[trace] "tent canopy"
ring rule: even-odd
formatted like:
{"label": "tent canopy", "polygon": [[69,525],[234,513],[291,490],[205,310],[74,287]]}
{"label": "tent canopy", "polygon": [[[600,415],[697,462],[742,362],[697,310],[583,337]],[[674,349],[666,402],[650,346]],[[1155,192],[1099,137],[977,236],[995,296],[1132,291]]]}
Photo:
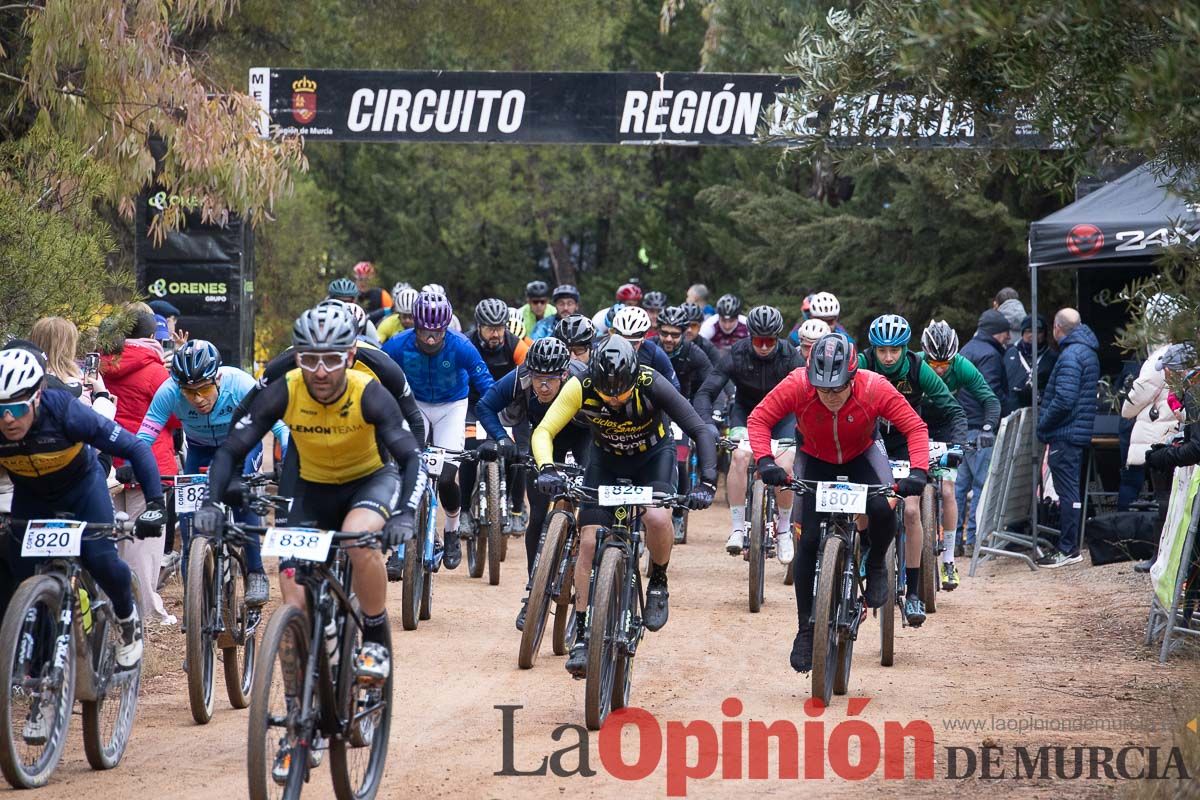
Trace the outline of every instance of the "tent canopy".
{"label": "tent canopy", "polygon": [[1106,262],[1148,261],[1176,244],[1200,242],[1200,205],[1178,194],[1196,188],[1196,179],[1157,175],[1149,163],[1143,165],[1030,226],[1029,245],[1031,268],[1088,267]]}

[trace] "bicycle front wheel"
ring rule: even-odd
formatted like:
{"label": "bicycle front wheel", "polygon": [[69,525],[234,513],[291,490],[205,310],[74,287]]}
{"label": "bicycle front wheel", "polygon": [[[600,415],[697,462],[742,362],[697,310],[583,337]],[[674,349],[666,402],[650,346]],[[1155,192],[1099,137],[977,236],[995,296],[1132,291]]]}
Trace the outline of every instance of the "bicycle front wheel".
{"label": "bicycle front wheel", "polygon": [[191,540],[184,610],[184,618],[187,629],[186,641],[187,679],[189,703],[194,722],[202,725],[210,722],[214,708],[215,642],[213,636],[213,627],[216,621],[214,583],[215,556],[212,540],[203,536],[193,536]]}
{"label": "bicycle front wheel", "polygon": [[300,717],[302,704],[303,672],[307,661],[310,643],[304,611],[286,604],[279,607],[270,619],[257,654],[248,720],[248,743],[247,764],[249,797],[253,800],[267,800],[271,798],[299,798],[306,778],[309,759],[308,748],[313,730],[302,730]]}
{"label": "bicycle front wheel", "polygon": [[532,578],[526,608],[526,615],[518,655],[518,666],[522,669],[531,669],[537,660],[550,606],[553,599],[550,594],[550,584],[561,563],[563,546],[567,531],[568,517],[563,513],[555,513],[548,525]]}
{"label": "bicycle front wheel", "polygon": [[897,544],[894,539],[889,546],[885,559],[887,580],[887,598],[884,605],[878,609],[880,624],[881,648],[880,662],[882,666],[889,667],[894,665],[894,649],[896,610],[898,591],[898,581],[897,577],[899,566],[896,554]]}
{"label": "bicycle front wheel", "polygon": [[23,581],[12,599],[0,627],[0,769],[8,783],[15,788],[36,788],[46,784],[56,768],[64,751],[74,698],[76,667],[74,636],[68,640],[66,658],[61,671],[54,670],[56,640],[55,625],[62,615],[64,595],[61,584],[50,576],[38,575]]}
{"label": "bicycle front wheel", "polygon": [[765,486],[761,480],[755,480],[751,490],[751,514],[748,557],[749,565],[749,611],[756,614],[761,608],[764,598],[765,568],[765,524],[768,514],[768,497]]}
{"label": "bicycle front wheel", "polygon": [[417,523],[417,534],[414,539],[404,545],[402,576],[402,599],[401,618],[403,630],[410,631],[417,629],[421,617],[420,610],[426,577],[424,566],[424,551],[426,538],[429,534],[428,529],[428,516],[430,512],[427,495],[423,495],[416,517]]}
{"label": "bicycle front wheel", "polygon": [[226,634],[225,639],[234,641],[232,646],[222,648],[223,671],[227,694],[232,708],[243,709],[248,707],[253,676],[254,657],[256,648],[257,626],[261,613],[261,609],[251,609],[245,603],[245,583],[248,577],[244,572],[243,564],[239,557],[230,555],[230,579],[225,587],[224,609]]}
{"label": "bicycle front wheel", "polygon": [[920,511],[923,535],[922,552],[920,565],[921,573],[918,591],[928,613],[936,613],[936,597],[939,580],[937,560],[935,549],[936,527],[940,521],[936,517],[936,512],[933,486],[927,484],[921,496]]}
{"label": "bicycle front wheel", "polygon": [[621,624],[621,592],[625,579],[626,564],[623,551],[618,547],[607,547],[603,553],[600,568],[596,576],[589,618],[588,660],[585,693],[585,717],[588,730],[599,730],[611,709],[618,657],[617,645]]}
{"label": "bicycle front wheel", "polygon": [[[357,626],[347,619],[343,624],[340,662],[342,666],[338,671],[338,707],[346,721],[346,729],[330,739],[330,765],[335,795],[340,800],[370,800],[376,796],[384,773],[390,729],[395,661],[393,654],[392,671],[382,687],[365,687],[357,685],[352,665],[361,637]],[[392,653],[392,643],[389,627],[385,644]]]}
{"label": "bicycle front wheel", "polygon": [[816,595],[814,599],[814,635],[812,685],[812,697],[821,699],[827,708],[832,696],[839,649],[838,612],[841,603],[840,580],[844,569],[845,543],[839,536],[830,535],[826,539],[820,558]]}
{"label": "bicycle front wheel", "polygon": [[[85,756],[94,770],[107,770],[116,767],[120,762],[132,731],[138,698],[143,659],[133,669],[119,670],[116,660],[116,649],[121,643],[121,632],[116,616],[110,604],[98,614],[95,624],[100,630],[94,630],[90,639],[93,649],[99,651],[96,672],[104,688],[103,695],[95,701],[81,701]],[[145,611],[141,608],[137,574],[131,574],[131,590],[139,627],[138,636],[144,640],[143,620]]]}
{"label": "bicycle front wheel", "polygon": [[501,562],[503,558],[505,536],[502,525],[501,514],[503,502],[500,490],[500,465],[497,461],[487,462],[486,472],[487,504],[485,519],[480,521],[483,531],[486,531],[487,549],[488,577],[489,585],[499,585]]}

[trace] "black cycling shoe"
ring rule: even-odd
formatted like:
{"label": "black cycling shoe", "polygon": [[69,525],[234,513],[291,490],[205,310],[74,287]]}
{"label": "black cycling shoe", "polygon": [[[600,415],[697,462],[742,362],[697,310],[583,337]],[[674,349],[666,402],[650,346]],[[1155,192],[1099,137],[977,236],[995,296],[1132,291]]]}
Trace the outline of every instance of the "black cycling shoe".
{"label": "black cycling shoe", "polygon": [[904,606],[904,612],[908,625],[913,628],[919,628],[926,620],[926,612],[924,604],[916,595],[909,595],[906,599]]}
{"label": "black cycling shoe", "polygon": [[576,679],[582,679],[586,678],[588,656],[587,645],[581,636],[574,644],[571,649],[565,665],[566,670]]}
{"label": "black cycling shoe", "polygon": [[398,582],[402,579],[403,569],[403,562],[399,557],[396,551],[392,550],[389,554],[386,563],[386,568],[387,580],[390,582]]}
{"label": "black cycling shoe", "polygon": [[790,663],[795,672],[806,673],[811,671],[813,654],[813,627],[804,625],[799,628],[795,637],[790,657]]}
{"label": "black cycling shoe", "polygon": [[443,564],[449,570],[455,570],[460,563],[462,555],[458,531],[445,531],[444,538]]}
{"label": "black cycling shoe", "polygon": [[654,632],[665,626],[669,615],[669,595],[665,565],[652,564],[645,601],[644,623],[647,630]]}
{"label": "black cycling shoe", "polygon": [[518,631],[523,631],[526,618],[527,611],[528,597],[524,597],[522,601],[520,610],[516,618],[515,626]]}
{"label": "black cycling shoe", "polygon": [[868,608],[879,608],[886,604],[888,591],[887,580],[887,568],[885,564],[875,565],[872,558],[868,563],[868,568],[865,595],[865,602]]}

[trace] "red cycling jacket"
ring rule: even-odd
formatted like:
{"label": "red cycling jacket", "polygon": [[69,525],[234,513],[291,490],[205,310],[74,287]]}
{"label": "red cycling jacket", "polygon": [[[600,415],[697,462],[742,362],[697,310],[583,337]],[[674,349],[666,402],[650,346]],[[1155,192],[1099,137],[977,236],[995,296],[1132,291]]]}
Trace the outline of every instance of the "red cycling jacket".
{"label": "red cycling jacket", "polygon": [[836,415],[826,408],[809,382],[806,369],[796,369],[767,394],[748,417],[748,435],[755,459],[771,455],[771,432],[775,425],[790,414],[795,415],[801,439],[800,449],[805,453],[828,463],[841,464],[849,462],[874,445],[877,418],[885,419],[906,436],[911,463],[923,469],[928,465],[928,430],[925,423],[894,386],[882,375],[863,369],[857,370],[850,397]]}

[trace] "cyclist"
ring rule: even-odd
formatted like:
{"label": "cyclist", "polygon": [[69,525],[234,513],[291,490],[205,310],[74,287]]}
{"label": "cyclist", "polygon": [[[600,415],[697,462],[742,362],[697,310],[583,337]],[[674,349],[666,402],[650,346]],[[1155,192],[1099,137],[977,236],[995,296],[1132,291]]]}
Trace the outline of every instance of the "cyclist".
{"label": "cyclist", "polygon": [[592,321],[599,333],[606,333],[614,315],[624,306],[641,306],[643,295],[642,290],[638,284],[631,282],[620,285],[615,294],[615,303],[607,309],[602,309],[592,316]]}
{"label": "cyclist", "polygon": [[[494,382],[483,359],[466,337],[448,329],[453,312],[450,302],[444,295],[422,291],[414,305],[414,328],[389,339],[382,349],[404,369],[425,422],[427,442],[435,447],[461,451],[465,443],[465,424],[469,393],[472,388],[482,397]],[[445,463],[438,479],[438,490],[445,516],[443,562],[448,569],[455,569],[462,560],[458,534],[461,506],[461,494],[456,480],[457,468],[453,463]]]}
{"label": "cyclist", "polygon": [[[159,386],[139,427],[137,437],[148,445],[155,441],[172,415],[181,421],[187,445],[184,474],[196,474],[210,465],[217,448],[225,441],[236,418],[234,414],[239,404],[255,387],[255,378],[242,370],[222,364],[219,350],[209,341],[194,339],[185,343],[173,356],[169,379]],[[248,575],[245,602],[252,607],[264,606],[269,598],[269,582],[265,574],[258,541],[245,545],[244,551]],[[271,431],[277,441],[286,445],[288,430],[282,422],[277,422]],[[182,520],[184,563],[186,570],[190,520]],[[239,519],[250,524],[261,524],[257,516],[245,515]]]}
{"label": "cyclist", "polygon": [[404,330],[411,328],[413,324],[412,313],[412,307],[419,293],[414,288],[394,288],[394,298],[393,313],[389,315],[378,325],[377,333],[381,343]]}
{"label": "cyclist", "polygon": [[[961,391],[970,395],[982,411],[977,441],[980,448],[993,446],[1000,419],[1001,404],[982,374],[972,362],[958,353],[959,345],[957,334],[947,322],[931,320],[922,335],[923,352],[918,354],[945,383],[950,392],[956,395]],[[945,545],[940,566],[940,578],[943,589],[950,591],[959,586],[959,578],[954,560],[954,550],[958,511],[954,482],[945,479],[942,486],[943,508],[943,526]],[[968,433],[972,427],[972,418],[968,415],[967,423]]]}
{"label": "cyclist", "polygon": [[[712,363],[702,349],[694,342],[685,341],[684,332],[688,324],[687,312],[678,306],[670,306],[661,312],[657,319],[659,334],[657,342],[670,359],[680,384],[681,392],[689,401],[693,401],[695,395],[712,369]],[[690,490],[688,462],[690,455],[689,440],[676,441],[678,466],[678,486],[681,494]],[[682,522],[684,513],[682,509],[673,509],[676,543],[680,543],[683,537]]]}
{"label": "cyclist", "polygon": [[[422,287],[421,292],[427,292],[440,295],[447,298],[449,297],[448,293],[443,285],[434,283],[429,283]],[[463,329],[457,314],[452,312],[448,330],[458,333],[462,333]]]}
{"label": "cyclist", "polygon": [[700,335],[704,316],[703,309],[698,304],[687,302],[679,307],[686,313],[687,325],[685,329],[685,339],[702,349],[711,362],[715,364],[717,360],[719,351],[709,338]]}
{"label": "cyclist", "polygon": [[[467,338],[480,354],[493,380],[498,380],[511,372],[525,360],[529,346],[524,338],[520,338],[507,328],[510,321],[510,310],[505,301],[497,298],[488,298],[477,304],[474,313],[476,327],[467,334]],[[459,481],[460,491],[464,497],[470,498],[477,479],[476,463],[472,461],[464,461],[459,468]],[[468,449],[474,449],[483,437],[478,435],[477,404],[481,396],[473,388],[468,396],[467,424],[477,430],[476,437],[468,444]],[[520,514],[523,510],[523,498],[521,493],[514,488],[512,495],[513,505],[512,514]],[[510,460],[507,480],[509,487],[515,487],[518,468]],[[516,433],[527,441],[530,432],[526,429]]]}
{"label": "cyclist", "polygon": [[[385,548],[413,539],[416,511],[423,489],[423,473],[417,441],[400,423],[400,408],[379,382],[351,368],[358,348],[354,321],[344,308],[326,304],[303,312],[294,325],[292,340],[296,366],[283,380],[270,383],[254,400],[247,415],[239,421],[211,460],[209,497],[195,515],[193,525],[201,534],[216,534],[224,524],[224,511],[214,502],[224,494],[245,457],[278,419],[288,424],[293,448],[298,451],[300,471],[289,519],[323,529],[362,532],[382,531]],[[378,692],[391,672],[391,655],[388,650],[387,579],[382,551],[371,547],[354,547],[347,550],[352,567],[353,585],[362,613],[362,641],[354,660],[355,677],[360,684]],[[304,589],[295,583],[292,565],[286,560],[280,564],[280,588],[285,602],[301,608],[305,606]],[[290,745],[283,736],[273,775],[277,781],[286,779]]]}
{"label": "cyclist", "polygon": [[837,297],[828,292],[819,292],[809,296],[809,318],[818,319],[825,322],[834,333],[840,333],[852,344],[856,343],[854,339],[839,322],[840,312],[840,303]]}
{"label": "cyclist", "polygon": [[[536,486],[544,495],[558,494],[564,485],[564,476],[552,466],[555,437],[581,412],[591,427],[593,448],[584,477],[585,486],[594,488],[628,478],[661,492],[674,492],[675,455],[668,428],[668,418],[675,421],[697,444],[702,482],[688,493],[690,507],[700,509],[710,506],[715,492],[715,442],[713,434],[679,392],[656,371],[640,364],[632,344],[618,336],[611,336],[593,352],[586,378],[571,377],[533,433],[532,450],[540,470]],[[673,541],[670,513],[664,509],[646,508],[643,517],[651,565],[643,619],[647,630],[658,631],[667,621],[669,609],[667,569]],[[580,511],[581,540],[575,575],[577,636],[565,668],[576,678],[585,677],[587,658],[585,636],[589,575],[593,564],[597,527],[611,523],[610,514],[594,504],[584,503]]]}
{"label": "cyclist", "polygon": [[[783,336],[784,320],[778,308],[762,305],[751,309],[746,322],[751,337],[734,343],[727,355],[719,360],[697,392],[694,402],[699,415],[708,422],[712,420],[714,404],[727,383],[732,383],[735,391],[728,417],[731,439],[745,439],[747,419],[756,405],[792,371],[802,365],[799,353]],[[733,450],[727,481],[732,527],[725,549],[732,555],[740,555],[745,545],[746,533],[745,502],[747,489],[746,478],[751,455],[744,449]],[[791,492],[779,492],[777,531],[790,531]],[[784,565],[792,560],[794,549],[792,535],[779,535],[777,539],[777,556]],[[788,417],[778,421],[772,435],[774,439],[795,438],[795,419]],[[780,453],[780,460],[789,468],[794,458],[794,450]]]}
{"label": "cyclist", "polygon": [[533,340],[553,336],[559,321],[567,317],[578,313],[580,301],[580,293],[574,285],[564,284],[554,288],[551,297],[551,301],[555,307],[555,313],[543,317],[529,333]]}
{"label": "cyclist", "polygon": [[658,317],[661,312],[667,305],[667,300],[666,295],[662,292],[656,291],[646,292],[643,299],[642,306],[650,317],[651,323],[651,327],[647,334],[647,338],[652,338],[657,336]]}
{"label": "cyclist", "polygon": [[[137,538],[160,537],[165,514],[159,469],[149,446],[90,408],[66,390],[45,386],[45,364],[38,354],[16,347],[0,350],[0,471],[6,472],[12,484],[11,515],[19,519],[44,519],[67,515],[83,522],[113,524],[113,504],[96,455],[97,451],[128,460],[146,496],[146,508],[134,524]],[[120,642],[115,652],[118,665],[124,669],[135,668],[142,656],[143,646],[128,564],[120,559],[112,539],[83,540],[79,555],[84,566],[108,596],[120,624]],[[13,588],[32,574],[38,561],[20,556],[22,536],[8,536],[7,567]],[[25,729],[26,738],[43,740],[50,724],[38,707],[33,709]]]}
{"label": "cyclist", "polygon": [[377,333],[366,312],[361,305],[353,302],[339,301],[331,299],[323,302],[342,302],[355,320],[359,341],[378,347],[380,343]]}
{"label": "cyclist", "polygon": [[533,331],[539,321],[546,316],[550,292],[548,284],[544,281],[535,280],[527,283],[525,290],[527,302],[518,309],[526,332]]}
{"label": "cyclist", "polygon": [[[347,278],[339,278],[331,281],[327,288],[327,299],[340,301],[348,305],[358,305],[358,288],[355,282]],[[368,337],[368,341],[379,342],[378,333],[373,323],[368,318],[360,334]]]}
{"label": "cyclist", "polygon": [[832,332],[828,324],[819,319],[809,319],[802,322],[795,332],[801,357],[806,363],[813,344],[825,335]]}
{"label": "cyclist", "polygon": [[375,267],[371,262],[361,261],[356,264],[353,269],[357,291],[354,301],[369,314],[391,308],[394,300],[384,288],[372,285],[376,275]]}
{"label": "cyclist", "polygon": [[665,377],[679,390],[680,385],[670,359],[657,344],[647,341],[645,337],[650,329],[650,318],[645,310],[636,306],[625,306],[614,315],[611,326],[610,335],[615,334],[630,342],[637,354],[639,362],[654,369]]}
{"label": "cyclist", "polygon": [[[881,375],[891,383],[926,423],[933,440],[943,442],[963,442],[966,437],[966,418],[962,409],[940,377],[917,354],[906,349],[912,333],[909,323],[900,315],[886,314],[875,319],[869,327],[869,340],[872,346],[859,356],[859,366]],[[922,549],[924,534],[920,512],[920,499],[917,495],[904,503],[906,582],[906,597],[903,610],[910,626],[919,628],[926,618],[924,606],[918,595]],[[924,475],[929,462],[927,454],[923,462],[910,457],[905,434],[884,423],[880,428],[882,445],[890,459],[909,460],[910,467],[919,466]]]}
{"label": "cyclist", "polygon": [[746,317],[740,314],[743,302],[733,294],[726,294],[719,299],[716,306],[717,313],[705,320],[701,327],[700,336],[709,339],[718,350],[727,350],[736,342],[750,336]]}
{"label": "cyclist", "polygon": [[[477,405],[479,420],[490,437],[479,445],[480,459],[490,461],[502,457],[511,462],[517,453],[528,454],[528,441],[518,444],[505,431],[506,424],[513,428],[535,426],[540,423],[568,377],[584,377],[587,372],[587,364],[571,359],[567,345],[553,337],[535,340],[523,364],[498,380]],[[525,480],[530,512],[525,538],[527,573],[531,575],[551,497],[537,490],[535,473],[527,470]],[[582,422],[572,421],[554,438],[554,461],[562,462],[570,451],[578,464],[586,465],[590,431]],[[523,629],[527,597],[522,602],[516,625],[518,630]]]}
{"label": "cyclist", "polygon": [[589,318],[581,314],[575,314],[561,319],[556,328],[555,337],[567,345],[572,359],[587,364],[596,338],[596,329]]}
{"label": "cyclist", "polygon": [[[883,376],[859,368],[854,346],[844,336],[834,333],[823,337],[814,345],[806,369],[794,370],[755,407],[748,420],[748,434],[761,479],[768,485],[786,486],[792,477],[772,458],[771,433],[779,421],[794,416],[800,444],[794,471],[799,479],[825,481],[844,480],[877,485],[891,485],[893,481],[886,454],[875,444],[877,419],[883,418],[904,433],[914,464],[928,464],[928,432],[923,420]],[[792,521],[800,523],[800,548],[794,572],[794,588],[797,604],[798,630],[789,660],[798,673],[812,669],[813,628],[811,621],[815,566],[821,531],[814,495],[806,492],[793,509]],[[895,534],[895,515],[886,497],[870,497],[867,502],[867,585],[864,599],[869,608],[879,608],[887,601],[886,554]],[[914,468],[909,477],[899,481],[897,492],[902,496],[919,495],[926,484],[925,469]]]}

